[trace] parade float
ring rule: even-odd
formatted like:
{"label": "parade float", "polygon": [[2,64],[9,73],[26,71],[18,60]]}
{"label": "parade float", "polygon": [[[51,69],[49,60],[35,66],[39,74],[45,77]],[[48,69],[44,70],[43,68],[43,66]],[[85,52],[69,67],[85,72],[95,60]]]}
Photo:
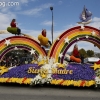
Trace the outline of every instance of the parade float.
{"label": "parade float", "polygon": [[[46,38],[46,48],[47,46],[47,42],[48,38],[42,36],[40,35],[38,38],[40,39],[37,39],[28,35],[23,34],[23,35],[8,37],[0,41],[0,62],[4,62],[2,61],[4,60],[6,55],[10,52],[15,52],[24,50],[28,52],[33,58],[30,62],[23,63],[21,64],[22,60],[17,66],[17,64],[13,65],[12,63],[7,66],[4,64],[0,66],[0,83],[11,83],[28,84],[30,85],[43,84],[47,83],[45,84],[57,85],[66,86],[89,87],[94,85],[95,87],[99,87],[100,83],[100,62],[98,61],[99,62],[93,64],[77,62],[77,59],[73,58],[71,59],[75,60],[73,62],[69,62],[64,60],[66,53],[72,44],[73,44],[80,41],[86,41],[91,43],[95,45],[99,48],[100,48],[100,30],[90,26],[84,26],[91,21],[84,18],[84,19],[88,20],[86,21],[84,20],[81,26],[77,26],[69,29],[64,32],[59,36],[55,40],[51,46],[49,50],[49,52],[47,52],[43,46],[44,45],[45,47],[45,38]],[[44,40],[43,44],[42,41],[42,40]],[[79,24],[82,22],[78,22]]]}

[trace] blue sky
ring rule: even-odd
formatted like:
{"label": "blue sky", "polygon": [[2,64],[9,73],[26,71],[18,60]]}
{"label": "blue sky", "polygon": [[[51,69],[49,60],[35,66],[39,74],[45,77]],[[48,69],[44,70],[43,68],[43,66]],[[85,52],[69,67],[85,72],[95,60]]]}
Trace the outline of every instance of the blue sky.
{"label": "blue sky", "polygon": [[[9,25],[10,21],[14,18],[16,18],[18,25],[18,27],[20,27],[22,31],[22,33],[25,33],[34,37],[38,37],[38,36],[41,32],[42,29],[46,29],[47,31],[47,35],[50,40],[51,40],[51,22],[52,14],[50,10],[50,6],[53,6],[54,25],[54,39],[58,38],[56,37],[58,36],[70,28],[79,25],[75,22],[79,22],[79,16],[83,9],[84,5],[85,5],[87,9],[91,11],[93,13],[92,18],[92,23],[88,24],[91,26],[98,28],[100,27],[100,15],[99,11],[100,7],[100,0],[0,0],[0,4],[4,2],[6,3],[6,6],[4,8],[1,4],[0,7],[0,30],[6,30],[6,29]],[[93,46],[93,44],[86,42],[85,41],[83,46],[83,42],[79,42],[78,45],[79,45],[79,49],[83,48],[87,50],[89,49],[93,49],[95,51],[99,51],[99,49]],[[19,4],[20,5],[12,6],[7,6],[8,1],[9,2],[18,2]],[[14,36],[11,34],[4,34],[0,35],[0,40],[1,40],[6,37],[10,36]],[[69,50],[70,52],[73,47],[73,44]]]}

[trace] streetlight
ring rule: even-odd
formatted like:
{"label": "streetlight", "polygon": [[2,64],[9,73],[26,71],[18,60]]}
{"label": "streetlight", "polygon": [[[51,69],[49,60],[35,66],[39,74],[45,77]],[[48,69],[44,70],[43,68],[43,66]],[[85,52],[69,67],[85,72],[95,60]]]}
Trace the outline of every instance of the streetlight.
{"label": "streetlight", "polygon": [[52,13],[52,25],[51,29],[52,39],[52,44],[53,42],[53,7],[51,5],[50,9]]}

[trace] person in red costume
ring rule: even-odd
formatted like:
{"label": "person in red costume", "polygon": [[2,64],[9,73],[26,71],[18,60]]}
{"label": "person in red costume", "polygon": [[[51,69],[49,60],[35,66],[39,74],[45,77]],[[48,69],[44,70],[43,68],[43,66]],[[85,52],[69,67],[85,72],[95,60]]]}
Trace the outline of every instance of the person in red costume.
{"label": "person in red costume", "polygon": [[[46,29],[43,29],[41,34],[45,37],[46,37]],[[53,45],[50,43],[52,42],[48,40],[49,45]]]}
{"label": "person in red costume", "polygon": [[[21,30],[16,26],[16,19],[12,19],[11,23],[10,24],[11,27],[13,28],[17,28],[17,34],[20,35],[21,34]],[[15,35],[16,35],[16,34],[15,33]]]}
{"label": "person in red costume", "polygon": [[45,29],[41,31],[43,32],[41,33],[45,38],[46,36],[46,30]]}
{"label": "person in red costume", "polygon": [[75,44],[71,55],[66,54],[65,57],[64,61],[65,60],[73,62],[72,61],[79,63],[83,63],[83,59],[81,59],[81,56],[79,52],[77,44]]}
{"label": "person in red costume", "polygon": [[77,58],[80,58],[80,55],[77,44],[75,44],[72,52],[72,55]]}

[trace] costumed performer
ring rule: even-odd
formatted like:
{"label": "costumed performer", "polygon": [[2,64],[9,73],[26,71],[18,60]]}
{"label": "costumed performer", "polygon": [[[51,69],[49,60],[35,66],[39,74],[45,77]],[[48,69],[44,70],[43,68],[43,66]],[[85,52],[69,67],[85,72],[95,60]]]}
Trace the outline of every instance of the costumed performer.
{"label": "costumed performer", "polygon": [[67,57],[67,60],[71,61],[69,60],[79,63],[81,63],[81,58],[78,48],[77,44],[75,44],[71,55],[70,57],[67,53],[65,56],[66,57],[65,60]]}
{"label": "costumed performer", "polygon": [[7,27],[7,31],[11,33],[16,35],[20,35],[21,33],[21,29],[20,29],[16,26],[17,22],[16,24],[16,19],[12,19],[11,23],[10,24],[11,27]]}
{"label": "costumed performer", "polygon": [[[17,27],[16,26],[17,22],[16,24],[16,19],[12,19],[11,23],[10,24],[11,27],[13,28],[17,28],[17,34],[20,35],[21,33],[21,29],[20,29]],[[16,34],[15,33],[15,35],[16,35]]]}
{"label": "costumed performer", "polygon": [[50,42],[49,40],[46,36],[46,32],[47,34],[46,29],[43,29],[41,33],[38,37],[38,39],[40,42],[40,44],[46,47],[53,45],[51,44],[51,40]]}

